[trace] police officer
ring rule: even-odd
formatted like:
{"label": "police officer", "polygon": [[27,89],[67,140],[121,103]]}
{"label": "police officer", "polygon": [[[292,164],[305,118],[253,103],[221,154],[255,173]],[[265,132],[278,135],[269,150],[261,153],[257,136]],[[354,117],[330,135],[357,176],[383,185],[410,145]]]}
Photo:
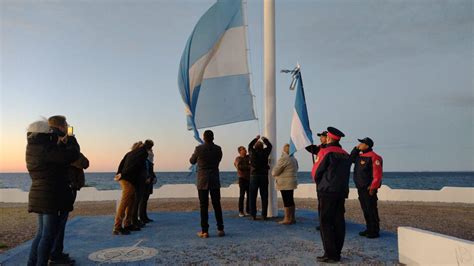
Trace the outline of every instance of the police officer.
{"label": "police officer", "polygon": [[312,154],[317,155],[320,149],[325,147],[326,146],[327,138],[327,131],[324,131],[320,133],[317,133],[317,135],[320,139],[320,145],[315,145],[313,144],[306,147],[305,149]]}
{"label": "police officer", "polygon": [[349,181],[351,161],[347,152],[343,150],[339,142],[341,138],[345,136],[341,131],[333,127],[327,127],[327,143],[325,148],[319,150],[316,161],[312,170],[312,176],[317,185],[317,191],[319,203],[320,231],[324,249],[324,255],[317,257],[318,262],[335,263],[340,261],[342,248],[344,243],[345,233],[344,204],[349,192]]}
{"label": "police officer", "polygon": [[[326,147],[327,137],[327,131],[324,131],[320,133],[317,133],[317,135],[320,139],[320,145],[315,145],[313,144],[306,147],[305,149],[312,154],[317,155],[320,150]],[[320,230],[320,225],[316,225],[316,230]],[[319,203],[319,199],[318,202],[318,213],[320,208]]]}
{"label": "police officer", "polygon": [[354,182],[358,190],[359,199],[366,223],[366,230],[359,233],[360,236],[364,236],[368,238],[375,238],[379,237],[379,218],[377,206],[377,189],[380,187],[382,178],[382,166],[383,164],[382,157],[375,153],[372,149],[374,145],[373,140],[368,137],[357,140],[361,143],[353,149],[350,156],[352,161],[355,165],[354,170]]}

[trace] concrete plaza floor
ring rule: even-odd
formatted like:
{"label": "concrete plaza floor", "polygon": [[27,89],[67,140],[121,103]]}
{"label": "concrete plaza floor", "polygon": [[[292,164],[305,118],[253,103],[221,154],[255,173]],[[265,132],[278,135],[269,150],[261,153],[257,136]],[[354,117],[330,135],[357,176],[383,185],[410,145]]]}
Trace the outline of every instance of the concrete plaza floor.
{"label": "concrete plaza floor", "polygon": [[[315,229],[317,213],[312,211],[297,210],[297,224],[290,226],[279,225],[274,221],[252,221],[247,218],[239,218],[235,212],[224,211],[224,219],[226,236],[221,238],[216,237],[214,214],[210,211],[210,239],[201,239],[196,236],[200,225],[199,212],[169,212],[153,213],[149,216],[155,220],[140,231],[127,236],[112,236],[113,216],[76,217],[67,224],[65,242],[65,251],[76,260],[76,265],[96,265],[100,264],[117,265],[196,264],[216,265],[221,264],[266,265],[285,264],[312,265],[317,264],[316,257],[323,254],[323,248],[319,232]],[[341,264],[372,264],[377,263],[398,264],[397,238],[395,234],[383,231],[379,239],[368,239],[358,236],[358,232],[364,229],[364,225],[346,222],[346,235]],[[26,265],[31,240],[0,255],[0,265]]]}

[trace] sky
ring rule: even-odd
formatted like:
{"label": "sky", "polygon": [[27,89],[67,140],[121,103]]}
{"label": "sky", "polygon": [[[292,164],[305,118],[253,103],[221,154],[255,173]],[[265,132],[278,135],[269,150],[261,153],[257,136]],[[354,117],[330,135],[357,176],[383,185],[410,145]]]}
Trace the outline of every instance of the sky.
{"label": "sky", "polygon": [[[121,159],[135,141],[151,138],[155,141],[155,170],[160,171],[186,171],[189,165],[188,160],[197,144],[191,132],[186,130],[184,107],[177,86],[179,61],[187,39],[198,19],[215,2],[211,0],[160,0],[114,1],[96,0],[34,1],[0,0],[0,172],[25,172],[26,129],[30,123],[44,117],[60,114],[65,115],[75,131],[83,153],[92,161],[88,172],[115,171]],[[374,150],[384,158],[384,171],[474,171],[474,103],[473,68],[474,9],[472,0],[399,0],[395,1],[361,0],[348,1],[328,0],[276,0],[276,70],[301,65],[311,127],[314,133],[333,125],[347,134],[341,143],[348,152],[357,144],[357,138],[370,137],[375,141]],[[249,0],[246,6],[248,22],[249,58],[257,120],[212,128],[215,134],[215,142],[223,148],[222,170],[232,170],[238,146],[247,144],[263,130],[263,1]],[[290,77],[278,72],[276,78],[277,102],[277,155],[289,139],[291,118],[294,102],[294,91],[289,91]],[[311,170],[311,157],[305,150],[296,154],[301,172]]]}

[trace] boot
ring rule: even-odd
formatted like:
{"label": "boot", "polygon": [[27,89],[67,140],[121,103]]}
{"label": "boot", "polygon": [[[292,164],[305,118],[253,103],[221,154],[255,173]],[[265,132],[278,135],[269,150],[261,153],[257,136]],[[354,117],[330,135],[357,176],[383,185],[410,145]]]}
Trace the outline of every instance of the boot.
{"label": "boot", "polygon": [[290,208],[286,207],[284,209],[284,219],[281,221],[277,223],[279,224],[287,225],[291,224],[290,215]]}
{"label": "boot", "polygon": [[293,207],[290,207],[290,218],[291,224],[295,224],[296,223],[295,210],[296,210],[295,206],[291,206]]}

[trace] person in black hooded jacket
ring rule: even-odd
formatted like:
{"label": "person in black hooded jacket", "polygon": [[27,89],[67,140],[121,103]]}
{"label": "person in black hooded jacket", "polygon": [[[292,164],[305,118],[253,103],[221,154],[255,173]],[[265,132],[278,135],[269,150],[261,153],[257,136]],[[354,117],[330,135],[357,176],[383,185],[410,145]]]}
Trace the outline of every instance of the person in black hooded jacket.
{"label": "person in black hooded jacket", "polygon": [[68,168],[70,164],[79,158],[79,147],[73,143],[68,141],[66,133],[67,131],[67,124],[65,116],[54,116],[58,123],[57,127],[50,127],[47,121],[40,121],[33,123],[29,126],[27,135],[26,160],[26,165],[32,181],[31,187],[29,192],[28,211],[33,212],[38,214],[38,229],[35,237],[32,243],[28,261],[28,265],[47,265],[52,245],[58,233],[61,216],[73,210],[73,193],[69,184],[68,174]]}
{"label": "person in black hooded jacket", "polygon": [[[257,220],[256,215],[257,210],[256,206],[257,192],[260,191],[261,202],[262,208],[262,219],[267,220],[268,199],[268,188],[269,182],[268,178],[269,164],[269,158],[272,149],[272,145],[268,139],[264,137],[262,137],[260,142],[260,135],[259,135],[249,143],[248,147],[251,167],[250,172],[249,203],[250,207],[250,213],[253,220]],[[266,145],[265,149],[263,144]]]}

